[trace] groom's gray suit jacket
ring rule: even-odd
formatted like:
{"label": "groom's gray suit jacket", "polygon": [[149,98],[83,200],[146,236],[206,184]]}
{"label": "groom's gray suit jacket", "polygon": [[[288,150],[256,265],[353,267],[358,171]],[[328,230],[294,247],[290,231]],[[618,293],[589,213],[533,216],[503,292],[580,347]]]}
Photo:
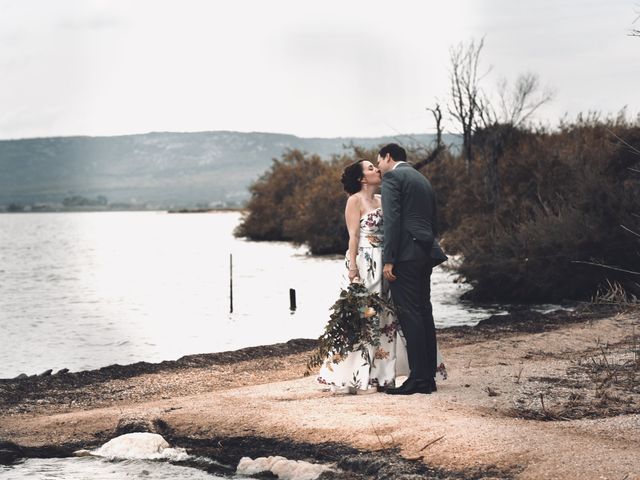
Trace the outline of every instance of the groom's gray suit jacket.
{"label": "groom's gray suit jacket", "polygon": [[409,164],[405,162],[399,164],[392,170],[384,174],[381,187],[384,222],[384,238],[383,263],[397,263],[419,259],[429,256],[434,240],[437,236],[437,218],[435,194],[429,181]]}

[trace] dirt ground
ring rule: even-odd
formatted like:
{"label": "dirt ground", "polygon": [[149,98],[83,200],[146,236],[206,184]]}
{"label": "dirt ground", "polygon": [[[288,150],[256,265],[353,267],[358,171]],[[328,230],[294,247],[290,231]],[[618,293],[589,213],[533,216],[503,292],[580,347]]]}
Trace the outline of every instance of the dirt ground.
{"label": "dirt ground", "polygon": [[439,341],[450,378],[439,383],[438,392],[430,395],[391,396],[380,393],[364,395],[334,395],[303,375],[313,342],[301,340],[275,346],[224,354],[197,356],[158,365],[142,364],[84,373],[0,381],[0,440],[27,447],[53,445],[95,446],[114,436],[123,420],[162,421],[177,436],[195,439],[250,436],[317,444],[330,442],[369,451],[399,451],[402,456],[443,470],[462,471],[495,470],[518,479],[640,479],[640,360],[640,313],[637,309],[620,312],[559,312],[546,316],[514,313],[510,318],[495,318],[476,327],[453,328],[440,332]]}

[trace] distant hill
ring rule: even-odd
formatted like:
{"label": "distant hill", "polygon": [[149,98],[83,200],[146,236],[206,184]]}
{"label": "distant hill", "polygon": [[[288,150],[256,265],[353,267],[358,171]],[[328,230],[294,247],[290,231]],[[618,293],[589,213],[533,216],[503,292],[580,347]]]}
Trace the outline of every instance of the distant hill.
{"label": "distant hill", "polygon": [[[216,132],[176,133],[165,132],[109,137],[58,137],[0,141],[0,205],[19,204],[61,204],[66,199],[72,203],[86,197],[98,205],[108,199],[109,204],[126,204],[162,208],[238,205],[248,198],[248,186],[270,166],[273,158],[279,158],[286,149],[298,149],[327,158],[345,152],[344,145],[352,142],[358,146],[371,147],[394,141],[409,145],[420,143],[427,146],[433,139],[433,135],[419,135],[371,138],[304,138],[282,134],[215,131]],[[450,135],[444,141],[456,143],[456,136]]]}

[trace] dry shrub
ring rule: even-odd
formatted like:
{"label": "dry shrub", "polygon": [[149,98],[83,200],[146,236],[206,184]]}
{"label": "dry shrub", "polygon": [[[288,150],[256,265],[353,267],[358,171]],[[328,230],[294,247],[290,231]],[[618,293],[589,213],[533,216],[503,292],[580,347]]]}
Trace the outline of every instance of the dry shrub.
{"label": "dry shrub", "polygon": [[[639,275],[627,272],[640,272],[640,235],[639,205],[640,191],[640,120],[628,122],[624,115],[611,119],[601,119],[594,113],[570,123],[562,123],[556,130],[498,125],[476,132],[473,139],[476,156],[468,172],[463,158],[457,148],[449,148],[422,170],[433,185],[438,197],[440,230],[447,253],[462,255],[459,273],[474,286],[469,298],[484,301],[543,302],[591,298],[605,281],[618,282],[630,296],[640,297]],[[286,240],[308,245],[313,253],[343,253],[347,247],[347,234],[343,217],[346,198],[339,181],[343,166],[360,158],[375,161],[377,151],[354,148],[354,153],[323,162],[319,157],[293,150],[286,153],[252,187],[246,215],[235,234],[257,240]],[[409,160],[419,161],[423,152],[409,151]]]}
{"label": "dry shrub", "polygon": [[307,245],[313,254],[343,253],[347,250],[348,236],[344,218],[344,212],[347,196],[343,190],[340,180],[344,166],[362,158],[375,162],[377,151],[354,147],[352,155],[334,156],[330,161],[323,161],[320,157],[295,150],[287,151],[280,160],[275,159],[270,169],[256,182],[250,188],[251,197],[248,203],[242,222],[236,230],[235,235],[256,240],[282,240]]}
{"label": "dry shrub", "polygon": [[[626,306],[640,306],[640,298],[633,294],[628,292],[619,282],[614,281],[612,282],[607,279],[606,284],[599,287],[596,293],[592,298],[592,303],[597,304],[602,304]],[[637,289],[640,285],[634,282]]]}
{"label": "dry shrub", "polygon": [[532,377],[528,380],[533,384],[524,389],[520,396],[516,398],[510,415],[525,419],[550,421],[557,420],[570,420],[586,418],[599,418],[640,413],[640,339],[635,332],[617,345],[598,344],[595,349],[582,355],[567,371],[564,377]]}
{"label": "dry shrub", "polygon": [[[589,118],[564,125],[558,131],[511,129],[505,135],[496,174],[491,174],[491,152],[490,147],[478,148],[479,153],[469,175],[464,174],[463,159],[453,158],[450,163],[432,167],[429,174],[437,192],[445,191],[445,203],[440,198],[445,234],[444,243],[450,253],[462,253],[464,260],[458,271],[475,286],[470,298],[478,300],[517,301],[526,302],[589,298],[607,278],[633,288],[629,274],[592,265],[601,264],[640,271],[640,239],[620,226],[635,226],[638,222],[637,212],[640,195],[640,176],[635,172],[640,158],[631,146],[640,149],[640,126],[619,119],[602,121]],[[486,146],[479,137],[479,147]]]}
{"label": "dry shrub", "polygon": [[296,210],[296,197],[298,192],[304,190],[313,180],[312,172],[323,165],[321,158],[316,155],[309,156],[297,150],[290,150],[283,154],[280,160],[274,159],[271,168],[257,181],[250,188],[251,197],[247,205],[245,215],[242,222],[235,232],[237,236],[247,237],[253,240],[291,240],[286,234],[284,227],[286,221]]}
{"label": "dry shrub", "polygon": [[348,234],[344,218],[344,210],[347,196],[343,190],[340,180],[345,163],[350,163],[351,158],[344,158],[325,162],[315,171],[310,174],[315,178],[306,188],[297,191],[294,206],[295,210],[285,221],[284,227],[286,235],[294,242],[298,244],[306,244],[313,254],[320,254],[343,253],[347,250]]}

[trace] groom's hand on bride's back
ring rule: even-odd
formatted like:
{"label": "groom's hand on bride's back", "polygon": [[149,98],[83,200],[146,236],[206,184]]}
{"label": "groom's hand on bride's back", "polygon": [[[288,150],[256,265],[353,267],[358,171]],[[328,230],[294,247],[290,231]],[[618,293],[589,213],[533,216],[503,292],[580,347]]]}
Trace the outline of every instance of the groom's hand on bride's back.
{"label": "groom's hand on bride's back", "polygon": [[383,276],[390,282],[394,282],[397,278],[393,272],[393,268],[395,266],[391,263],[385,263],[383,269]]}

